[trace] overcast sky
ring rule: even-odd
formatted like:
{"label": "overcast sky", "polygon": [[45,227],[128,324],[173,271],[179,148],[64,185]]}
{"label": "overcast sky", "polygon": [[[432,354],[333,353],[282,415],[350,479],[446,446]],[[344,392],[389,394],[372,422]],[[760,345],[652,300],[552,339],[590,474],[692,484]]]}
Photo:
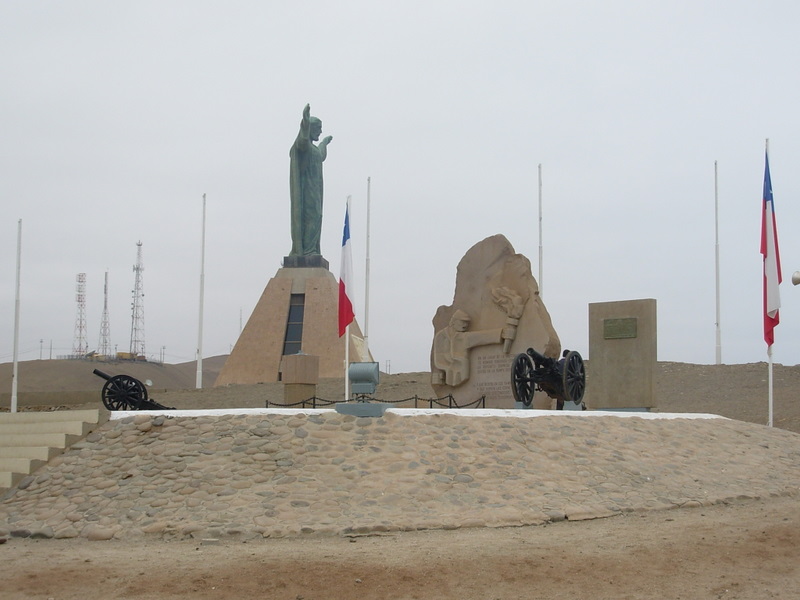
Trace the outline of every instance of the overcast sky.
{"label": "overcast sky", "polygon": [[266,285],[290,250],[288,155],[306,102],[333,138],[325,165],[325,204],[322,251],[338,279],[345,200],[350,194],[357,319],[364,325],[367,177],[371,178],[369,339],[374,358],[393,373],[428,370],[434,312],[453,299],[456,265],[471,245],[500,232],[539,270],[537,164],[543,171],[543,297],[563,345],[588,355],[588,304],[651,297],[658,301],[658,360],[715,363],[714,162],[718,161],[723,363],[766,361],[762,336],[760,226],[765,140],[770,138],[770,159],[784,279],[774,361],[800,364],[800,288],[791,287],[791,273],[800,268],[800,242],[794,232],[800,222],[800,4],[794,1],[413,1],[399,2],[141,1],[136,2],[0,0],[0,283],[0,363],[12,359],[17,225],[22,218],[20,361],[71,353],[76,319],[75,276],[86,272],[88,343],[99,347],[104,273],[108,270],[111,343],[122,351],[129,349],[136,242],[142,241],[146,353],[178,363],[194,359],[198,329],[202,196],[207,195],[204,356],[228,353]]}

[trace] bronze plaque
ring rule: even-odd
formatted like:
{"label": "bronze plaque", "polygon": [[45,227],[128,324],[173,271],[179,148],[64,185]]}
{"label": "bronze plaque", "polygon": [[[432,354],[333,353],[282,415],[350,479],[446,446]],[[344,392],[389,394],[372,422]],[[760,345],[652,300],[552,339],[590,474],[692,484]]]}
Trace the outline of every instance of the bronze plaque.
{"label": "bronze plaque", "polygon": [[604,327],[603,333],[604,339],[628,339],[637,337],[637,318],[616,318],[614,319],[605,319],[603,323]]}

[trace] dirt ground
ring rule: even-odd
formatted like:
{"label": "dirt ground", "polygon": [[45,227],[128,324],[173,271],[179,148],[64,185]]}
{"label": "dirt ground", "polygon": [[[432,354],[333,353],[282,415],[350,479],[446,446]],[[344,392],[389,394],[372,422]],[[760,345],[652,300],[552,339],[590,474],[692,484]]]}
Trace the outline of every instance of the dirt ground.
{"label": "dirt ground", "polygon": [[219,544],[196,542],[93,542],[82,540],[12,540],[2,547],[4,574],[0,597],[10,599],[52,599],[119,598],[164,599],[266,598],[278,600],[364,599],[510,600],[521,599],[733,599],[800,598],[800,505],[797,498],[781,498],[689,509],[629,514],[610,518],[533,527],[415,532],[370,537],[285,539]]}
{"label": "dirt ground", "polygon": [[[740,501],[700,508],[625,514],[611,518],[515,528],[409,532],[367,537],[306,538],[248,541],[112,541],[11,539],[0,547],[4,568],[0,599],[157,598],[262,598],[294,600],[345,599],[440,599],[487,600],[585,598],[600,599],[800,599],[800,496]],[[765,364],[709,366],[660,362],[656,388],[660,412],[709,412],[763,425],[767,416]],[[196,408],[226,406],[237,397],[243,406],[263,406],[265,397],[280,401],[280,390],[269,385],[237,389],[162,392],[157,399],[168,405]],[[775,426],[800,433],[800,367],[775,366]],[[382,376],[382,397],[391,399],[430,394],[423,373]],[[336,394],[335,383],[320,392]]]}

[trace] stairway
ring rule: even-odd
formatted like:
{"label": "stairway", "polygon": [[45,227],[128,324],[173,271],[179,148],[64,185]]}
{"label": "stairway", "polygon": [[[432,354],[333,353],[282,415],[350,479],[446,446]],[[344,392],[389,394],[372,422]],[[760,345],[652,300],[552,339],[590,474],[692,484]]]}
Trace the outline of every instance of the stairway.
{"label": "stairway", "polygon": [[0,496],[45,464],[50,460],[78,441],[107,420],[107,413],[98,409],[68,410],[44,412],[28,412],[0,413]]}

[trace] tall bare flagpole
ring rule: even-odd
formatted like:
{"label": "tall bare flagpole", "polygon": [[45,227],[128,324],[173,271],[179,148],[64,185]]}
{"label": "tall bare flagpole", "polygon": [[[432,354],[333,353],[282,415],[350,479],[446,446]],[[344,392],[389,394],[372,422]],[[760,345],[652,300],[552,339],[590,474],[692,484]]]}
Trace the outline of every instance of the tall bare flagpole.
{"label": "tall bare flagpole", "polygon": [[204,271],[205,249],[206,210],[206,194],[203,194],[202,224],[201,245],[200,291],[199,292],[199,318],[198,333],[197,356],[196,387],[198,389],[202,388],[203,371],[202,362],[203,355],[202,351],[203,333],[204,294]]}
{"label": "tall bare flagpole", "polygon": [[17,412],[18,367],[19,326],[20,314],[20,283],[21,261],[21,250],[22,220],[19,219],[18,224],[17,247],[16,272],[15,297],[15,311],[14,328],[13,351],[12,385],[10,405],[10,412]]}
{"label": "tall bare flagpole", "polygon": [[366,237],[366,262],[365,285],[364,333],[364,340],[365,346],[369,356],[369,296],[370,274],[370,218],[371,196],[371,178],[367,177],[367,204]]}
{"label": "tall bare flagpole", "polygon": [[719,219],[718,196],[718,169],[717,160],[714,163],[714,181],[715,213],[715,268],[716,290],[716,365],[722,364],[721,339],[721,322],[720,299],[720,260],[719,237]]}
{"label": "tall bare flagpole", "polygon": [[544,277],[542,274],[542,265],[544,261],[544,251],[542,247],[542,163],[539,163],[539,295],[542,296],[542,284]]}

